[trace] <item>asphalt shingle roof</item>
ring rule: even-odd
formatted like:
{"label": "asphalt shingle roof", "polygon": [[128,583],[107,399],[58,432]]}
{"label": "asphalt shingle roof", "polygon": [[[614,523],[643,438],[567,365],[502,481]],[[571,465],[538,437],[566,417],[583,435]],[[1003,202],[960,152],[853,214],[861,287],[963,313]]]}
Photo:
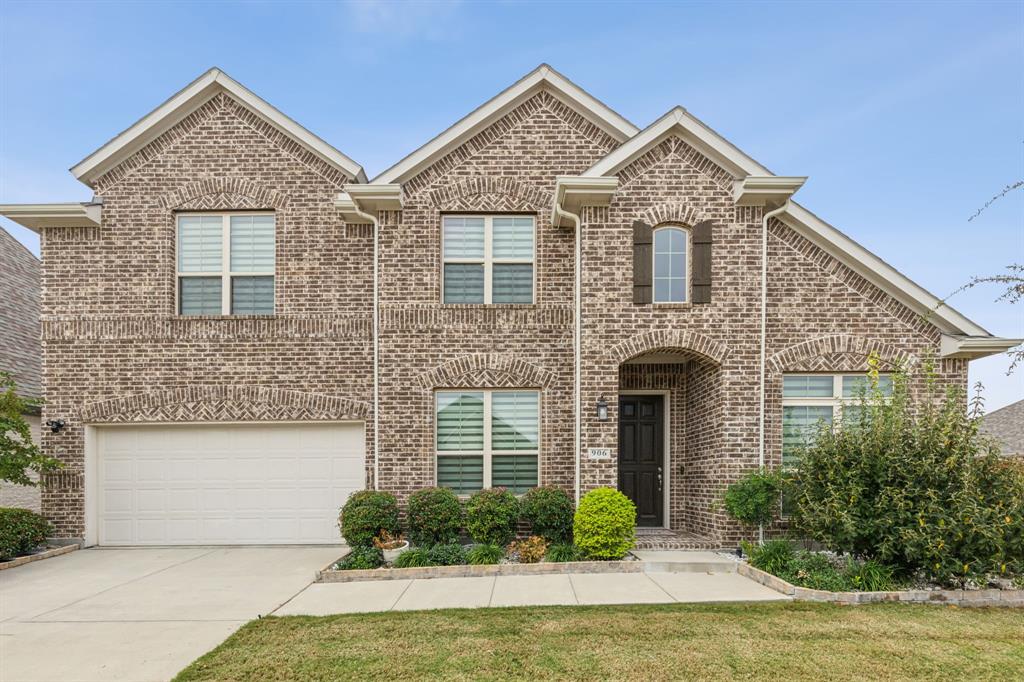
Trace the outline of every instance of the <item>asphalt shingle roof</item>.
{"label": "asphalt shingle roof", "polygon": [[41,397],[40,287],[40,277],[41,263],[29,250],[5,230],[0,227],[0,370],[11,373],[18,385],[20,394],[26,397]]}
{"label": "asphalt shingle roof", "polygon": [[1002,455],[1007,455],[1024,457],[1024,400],[1020,400],[990,413],[984,417],[980,428],[981,432],[992,437],[1000,442]]}

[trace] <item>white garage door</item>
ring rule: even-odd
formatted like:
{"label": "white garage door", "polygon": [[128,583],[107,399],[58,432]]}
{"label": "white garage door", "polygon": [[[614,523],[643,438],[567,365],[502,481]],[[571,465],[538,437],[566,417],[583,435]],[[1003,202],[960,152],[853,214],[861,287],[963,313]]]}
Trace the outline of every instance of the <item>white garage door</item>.
{"label": "white garage door", "polygon": [[365,487],[363,424],[243,424],[239,425],[158,425],[97,428],[98,542],[102,545],[242,544],[340,543],[337,521],[338,510],[351,492]]}

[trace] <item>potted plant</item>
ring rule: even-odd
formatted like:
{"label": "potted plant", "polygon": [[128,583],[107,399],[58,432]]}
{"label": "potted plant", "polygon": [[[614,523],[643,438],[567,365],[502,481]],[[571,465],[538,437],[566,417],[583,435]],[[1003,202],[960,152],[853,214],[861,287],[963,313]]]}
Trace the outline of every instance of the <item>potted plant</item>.
{"label": "potted plant", "polygon": [[382,530],[378,536],[373,539],[374,546],[381,550],[383,554],[384,561],[388,563],[392,563],[404,552],[409,549],[409,542],[405,540],[403,534],[393,535],[388,530]]}

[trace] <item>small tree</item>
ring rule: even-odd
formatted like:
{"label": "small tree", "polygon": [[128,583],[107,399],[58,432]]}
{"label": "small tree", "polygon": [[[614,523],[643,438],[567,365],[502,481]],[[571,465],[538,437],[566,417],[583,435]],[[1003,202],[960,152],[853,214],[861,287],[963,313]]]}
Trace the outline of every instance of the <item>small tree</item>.
{"label": "small tree", "polygon": [[0,372],[0,480],[20,485],[33,486],[38,484],[28,475],[30,471],[41,475],[64,466],[59,460],[42,454],[37,444],[33,442],[31,428],[23,416],[29,409],[38,404],[38,401],[24,399],[17,394],[15,382],[8,372]]}

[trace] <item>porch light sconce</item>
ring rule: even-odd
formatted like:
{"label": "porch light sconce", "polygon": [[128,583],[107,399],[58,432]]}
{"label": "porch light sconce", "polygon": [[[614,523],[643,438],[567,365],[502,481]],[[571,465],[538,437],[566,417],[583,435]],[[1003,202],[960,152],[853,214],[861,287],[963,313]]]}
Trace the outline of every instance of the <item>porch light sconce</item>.
{"label": "porch light sconce", "polygon": [[45,424],[50,428],[53,433],[58,433],[66,426],[66,422],[62,419],[58,419],[56,420],[48,420]]}
{"label": "porch light sconce", "polygon": [[602,394],[597,401],[596,408],[597,406],[597,417],[599,421],[604,422],[608,420],[608,404],[606,399],[603,394]]}

